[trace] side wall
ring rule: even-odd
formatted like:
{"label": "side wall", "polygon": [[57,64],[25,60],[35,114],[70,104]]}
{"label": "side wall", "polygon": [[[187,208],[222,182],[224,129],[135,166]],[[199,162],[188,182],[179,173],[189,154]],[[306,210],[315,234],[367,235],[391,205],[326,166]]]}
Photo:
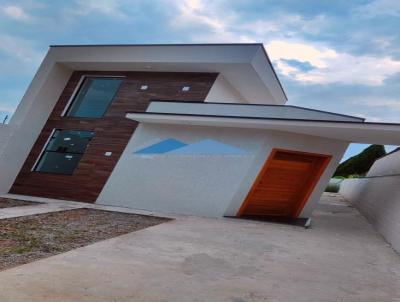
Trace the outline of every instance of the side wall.
{"label": "side wall", "polygon": [[339,192],[357,208],[385,238],[393,247],[396,251],[400,252],[400,175],[392,173],[399,170],[400,156],[400,152],[396,152],[375,162],[366,178],[344,180],[341,184]]}
{"label": "side wall", "polygon": [[8,192],[44,125],[54,106],[62,92],[72,72],[73,71],[58,64],[53,63],[51,59],[51,54],[49,54],[40,67],[34,79],[28,88],[15,113],[7,126],[11,130],[7,130],[9,135],[8,141],[0,154],[0,194],[4,194]]}
{"label": "side wall", "polygon": [[[314,207],[335,169],[348,143],[323,139],[318,137],[304,136],[281,132],[244,129],[189,126],[158,125],[152,124],[140,124],[121,157],[117,165],[96,202],[102,204],[130,207],[145,210],[213,217],[230,216],[235,216],[266,159],[273,148],[278,148],[326,154],[332,155],[333,158],[318,184],[307,205],[302,212],[301,217],[309,217]],[[140,149],[169,138],[173,138],[190,144],[206,139],[210,139],[242,149],[245,153],[240,155],[218,154],[209,155],[195,154],[134,154]]]}
{"label": "side wall", "polygon": [[12,134],[12,132],[13,128],[10,126],[6,124],[0,124],[0,157],[4,150]]}

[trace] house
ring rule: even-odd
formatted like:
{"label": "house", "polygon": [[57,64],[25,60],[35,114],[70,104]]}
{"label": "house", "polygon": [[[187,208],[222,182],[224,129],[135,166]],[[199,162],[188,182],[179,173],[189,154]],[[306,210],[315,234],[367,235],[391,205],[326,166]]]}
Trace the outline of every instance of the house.
{"label": "house", "polygon": [[78,45],[52,46],[8,125],[0,127],[0,172],[0,193],[61,199],[120,206],[152,211],[216,217],[228,216],[245,217],[309,218],[314,207],[350,142],[389,144],[400,144],[400,125],[369,123],[358,117],[286,105],[287,97],[262,44],[188,44],[184,45]]}

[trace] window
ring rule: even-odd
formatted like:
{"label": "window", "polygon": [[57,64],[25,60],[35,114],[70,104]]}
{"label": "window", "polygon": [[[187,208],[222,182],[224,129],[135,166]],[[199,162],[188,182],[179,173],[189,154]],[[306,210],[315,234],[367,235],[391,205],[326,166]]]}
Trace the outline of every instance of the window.
{"label": "window", "polygon": [[61,174],[72,174],[77,166],[86,149],[88,144],[94,135],[94,132],[89,131],[69,130],[55,130],[48,143],[34,170],[34,171]]}
{"label": "window", "polygon": [[73,117],[101,118],[104,115],[116,94],[122,82],[122,78],[102,77],[86,77],[83,81],[68,110],[66,116]]}

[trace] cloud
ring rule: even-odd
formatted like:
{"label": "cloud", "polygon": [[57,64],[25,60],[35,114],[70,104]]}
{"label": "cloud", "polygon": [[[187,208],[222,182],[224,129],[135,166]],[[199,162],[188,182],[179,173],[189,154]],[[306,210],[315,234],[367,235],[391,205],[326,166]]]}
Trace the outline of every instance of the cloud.
{"label": "cloud", "polygon": [[8,113],[12,113],[15,109],[15,107],[13,106],[6,105],[2,105],[2,103],[4,102],[0,101],[0,111]]}
{"label": "cloud", "polygon": [[356,9],[357,14],[358,13],[362,16],[369,18],[373,18],[379,16],[383,16],[400,17],[400,1],[396,0],[375,0],[371,2],[361,6]]}
{"label": "cloud", "polygon": [[368,107],[377,108],[381,107],[382,108],[393,111],[400,112],[400,96],[398,99],[382,98],[374,98],[366,99],[364,98],[356,101],[355,103],[364,105]]}
{"label": "cloud", "polygon": [[[321,42],[317,43],[309,40],[299,40],[298,35],[303,32],[308,34],[315,35],[319,29],[324,28],[332,21],[325,16],[320,14],[307,19],[299,15],[293,14],[288,14],[268,20],[262,19],[243,20],[239,12],[225,7],[223,1],[195,0],[180,1],[176,0],[171,2],[176,6],[178,13],[171,23],[175,29],[191,29],[188,38],[195,42],[255,42],[264,41],[268,52],[279,72],[285,76],[305,84],[316,83],[320,84],[339,83],[351,83],[377,86],[382,84],[386,78],[400,71],[400,62],[388,56],[377,57],[370,55],[359,55],[337,50],[333,47]],[[383,48],[390,43],[389,39],[376,37],[373,43],[378,43]],[[220,17],[220,11],[224,11],[224,18]]]}
{"label": "cloud", "polygon": [[34,63],[35,65],[41,61],[43,54],[39,51],[35,50],[34,46],[29,40],[15,37],[9,35],[1,34],[0,32],[0,53],[7,55],[8,61],[12,58],[25,63]]}
{"label": "cloud", "polygon": [[77,8],[73,10],[75,14],[80,15],[99,14],[116,18],[120,18],[124,19],[128,17],[124,11],[122,7],[121,1],[117,0],[76,0]]}
{"label": "cloud", "polygon": [[212,42],[219,43],[227,42],[238,43],[250,43],[264,41],[279,36],[295,36],[297,31],[302,31],[306,33],[314,33],[325,28],[328,23],[324,15],[318,15],[312,18],[305,18],[298,14],[287,13],[283,15],[281,14],[273,18],[257,18],[247,17],[239,11],[235,10],[233,5],[229,2],[225,1],[197,0],[164,0],[167,5],[174,6],[177,11],[172,17],[170,23],[175,30],[179,29],[187,32],[187,39],[197,42]]}
{"label": "cloud", "polygon": [[[193,34],[190,34],[189,39],[204,42],[242,42],[242,43],[255,41],[251,38],[232,29],[232,25],[237,17],[236,13],[229,10],[224,9],[220,1],[200,0],[171,0],[166,2],[175,6],[179,14],[174,15],[170,23],[174,29],[180,29],[197,28],[198,30],[193,31]],[[220,12],[224,10],[224,15],[222,18]]]}
{"label": "cloud", "polygon": [[304,43],[299,43],[283,41],[277,41],[273,41],[267,44],[266,47],[270,56],[274,60],[279,60],[283,59],[290,60],[297,60],[303,62],[309,62],[313,66],[319,68],[327,68],[327,59],[337,57],[337,53],[331,49],[319,47],[320,48]]}
{"label": "cloud", "polygon": [[29,22],[33,20],[33,18],[29,15],[28,15],[22,7],[15,5],[7,5],[9,6],[4,6],[1,10],[4,14],[13,19],[18,20],[16,21]]}
{"label": "cloud", "polygon": [[12,114],[14,113],[15,109],[15,107],[8,106],[6,105],[2,105],[2,101],[0,101],[0,124],[2,124],[5,119],[8,123],[10,119]]}
{"label": "cloud", "polygon": [[[380,85],[389,77],[400,72],[400,62],[387,57],[357,56],[348,53],[338,52],[331,48],[321,46],[308,42],[295,42],[280,40],[272,41],[265,46],[271,58],[276,65],[278,70],[284,75],[292,79],[300,82],[316,84],[343,83],[349,84]],[[288,63],[288,60],[295,60],[300,62],[307,63],[314,68],[307,70],[297,67],[292,64]]]}
{"label": "cloud", "polygon": [[297,59],[282,59],[282,61],[290,66],[291,66],[295,69],[291,69],[294,71],[299,70],[306,72],[307,72],[312,70],[316,68],[309,63],[310,62],[295,60]]}

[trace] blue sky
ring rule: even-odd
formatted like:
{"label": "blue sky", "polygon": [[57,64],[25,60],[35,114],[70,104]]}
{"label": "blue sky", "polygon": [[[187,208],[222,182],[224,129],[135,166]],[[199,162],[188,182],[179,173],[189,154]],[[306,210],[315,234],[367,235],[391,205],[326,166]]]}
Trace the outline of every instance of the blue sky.
{"label": "blue sky", "polygon": [[[108,0],[86,0],[44,1],[34,0],[14,1],[0,0],[0,119],[14,111],[50,44],[174,43],[184,43],[261,42],[265,45],[287,93],[290,104],[361,116],[372,122],[400,122],[400,0],[340,0],[332,1],[310,0],[251,1],[247,0],[208,1],[204,0]],[[362,147],[353,145],[346,156],[356,153]]]}

